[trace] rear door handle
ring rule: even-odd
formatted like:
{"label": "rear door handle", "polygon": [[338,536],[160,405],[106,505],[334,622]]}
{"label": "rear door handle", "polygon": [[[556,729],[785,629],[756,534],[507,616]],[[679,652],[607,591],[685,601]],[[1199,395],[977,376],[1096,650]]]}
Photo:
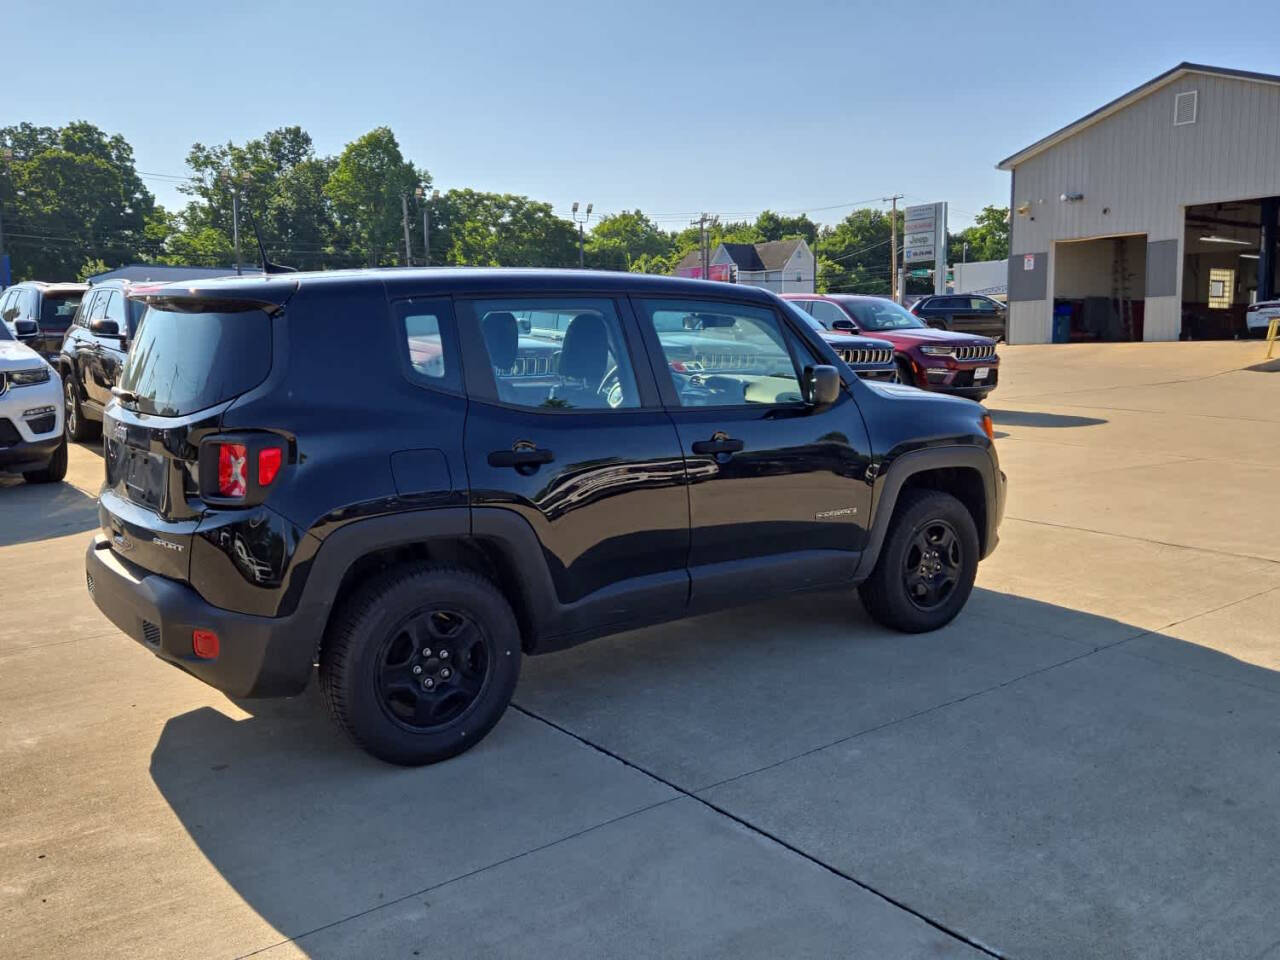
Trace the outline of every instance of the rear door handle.
{"label": "rear door handle", "polygon": [[533,449],[503,450],[490,452],[487,457],[488,464],[493,467],[505,467],[516,468],[546,464],[554,461],[554,454],[550,449]]}
{"label": "rear door handle", "polygon": [[740,452],[744,447],[743,440],[724,437],[717,437],[710,440],[696,441],[692,443],[692,451],[697,454],[718,454]]}

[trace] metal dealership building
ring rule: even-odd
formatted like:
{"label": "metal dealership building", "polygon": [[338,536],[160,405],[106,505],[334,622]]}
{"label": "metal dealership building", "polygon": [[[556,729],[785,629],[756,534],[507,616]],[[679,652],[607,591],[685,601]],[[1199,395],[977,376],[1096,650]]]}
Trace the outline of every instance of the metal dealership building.
{"label": "metal dealership building", "polygon": [[1008,279],[1009,343],[1231,337],[1244,331],[1244,312],[1252,301],[1278,298],[1276,263],[1280,230],[1280,76],[1183,63],[1003,160],[997,168],[1011,172],[1011,238]]}

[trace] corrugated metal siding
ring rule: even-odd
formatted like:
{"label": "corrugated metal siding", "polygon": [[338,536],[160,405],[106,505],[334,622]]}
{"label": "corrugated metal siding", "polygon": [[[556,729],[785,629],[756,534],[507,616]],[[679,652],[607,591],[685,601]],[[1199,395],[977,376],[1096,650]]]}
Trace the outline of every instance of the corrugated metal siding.
{"label": "corrugated metal siding", "polygon": [[[1017,166],[1014,188],[1014,206],[1029,201],[1034,219],[1014,214],[1012,249],[1013,254],[1049,249],[1053,240],[1145,232],[1150,240],[1181,238],[1183,205],[1280,195],[1280,86],[1203,74],[1186,76]],[[1193,89],[1200,91],[1195,124],[1173,126],[1175,94]],[[1083,192],[1083,202],[1062,203],[1061,193]]]}
{"label": "corrugated metal siding", "polygon": [[[1147,97],[1016,166],[1012,187],[1014,209],[1011,242],[1011,271],[1020,254],[1054,249],[1054,241],[1142,233],[1149,241],[1182,240],[1185,206],[1280,195],[1280,85],[1193,73],[1150,93]],[[1051,300],[1022,303],[1010,316],[1010,342],[1047,342],[1051,328]],[[1180,296],[1146,298],[1145,340],[1177,339],[1180,327]],[[1197,120],[1193,124],[1174,126],[1174,101],[1178,93],[1198,90]],[[1083,201],[1066,204],[1059,199],[1063,193],[1083,193]],[[1030,203],[1029,217],[1016,214],[1017,206]],[[1048,283],[1053,290],[1055,266],[1051,258]],[[1180,291],[1182,257],[1177,257]]]}

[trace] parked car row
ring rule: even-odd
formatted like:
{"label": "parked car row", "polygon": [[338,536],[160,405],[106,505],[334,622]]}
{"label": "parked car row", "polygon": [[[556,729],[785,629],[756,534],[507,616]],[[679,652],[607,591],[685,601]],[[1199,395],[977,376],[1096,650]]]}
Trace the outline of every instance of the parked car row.
{"label": "parked car row", "polygon": [[982,400],[994,390],[998,382],[999,360],[994,339],[930,326],[922,319],[889,299],[873,296],[834,294],[827,295],[783,294],[784,298],[809,314],[822,328],[828,341],[852,334],[871,336],[892,345],[899,382],[924,389]]}

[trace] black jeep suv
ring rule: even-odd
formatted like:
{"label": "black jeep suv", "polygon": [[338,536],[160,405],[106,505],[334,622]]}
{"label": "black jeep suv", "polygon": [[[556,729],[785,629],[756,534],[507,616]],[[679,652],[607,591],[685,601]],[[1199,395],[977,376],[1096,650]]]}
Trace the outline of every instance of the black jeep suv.
{"label": "black jeep suv", "polygon": [[905,631],[933,630],[953,619],[970,594],[979,560],[995,548],[1005,489],[985,411],[974,402],[861,380],[772,294],[753,287],[620,273],[441,269],[228,278],[133,291],[147,305],[104,422],[106,479],[100,498],[101,531],[87,550],[87,586],[107,618],[161,657],[234,696],[290,695],[305,687],[315,665],[329,710],[358,744],[382,759],[412,765],[455,755],[483,737],[504,712],[516,684],[522,655],[547,652],[600,636],[797,590],[859,587],[867,609],[880,622]]}

